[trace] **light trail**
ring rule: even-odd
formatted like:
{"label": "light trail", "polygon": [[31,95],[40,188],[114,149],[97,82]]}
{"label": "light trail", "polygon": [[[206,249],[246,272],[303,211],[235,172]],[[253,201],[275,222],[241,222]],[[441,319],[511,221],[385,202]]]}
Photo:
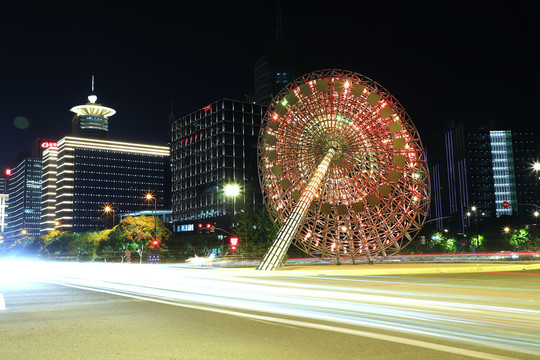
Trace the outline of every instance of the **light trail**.
{"label": "light trail", "polygon": [[[426,286],[409,278],[394,279],[387,277],[353,277],[341,278],[283,275],[279,272],[263,273],[250,270],[197,269],[179,266],[88,263],[73,264],[65,263],[41,263],[34,266],[30,275],[37,280],[148,300],[214,311],[266,321],[322,328],[331,331],[345,332],[449,352],[450,347],[441,347],[437,342],[443,340],[455,341],[459,349],[465,344],[509,351],[516,354],[540,355],[540,288],[506,291],[481,286],[450,287],[430,286],[432,279]],[[391,336],[371,331],[390,331],[404,336]],[[478,354],[466,355],[478,358],[495,358],[492,353],[483,357]],[[428,341],[413,340],[419,336],[432,339]],[[24,270],[16,270],[16,274],[22,275]],[[299,320],[286,320],[289,316]]]}

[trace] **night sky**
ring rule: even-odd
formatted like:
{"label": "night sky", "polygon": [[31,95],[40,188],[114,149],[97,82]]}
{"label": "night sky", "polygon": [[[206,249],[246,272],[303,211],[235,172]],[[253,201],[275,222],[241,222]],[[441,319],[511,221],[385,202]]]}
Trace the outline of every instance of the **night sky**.
{"label": "night sky", "polygon": [[[276,1],[183,2],[161,3],[153,1],[119,6],[97,2],[86,2],[71,6],[44,3],[36,6],[26,2],[18,8],[4,7],[0,13],[0,36],[2,48],[0,59],[0,167],[8,168],[10,155],[24,149],[37,137],[59,139],[71,133],[71,107],[85,103],[91,91],[91,76],[95,74],[95,92],[100,103],[118,111],[110,120],[110,139],[162,144],[167,141],[167,125],[172,101],[176,117],[185,115],[221,98],[243,99],[253,93],[253,66],[276,36]],[[424,140],[449,119],[468,118],[496,119],[505,127],[520,125],[538,128],[540,121],[537,108],[539,91],[538,20],[539,8],[531,2],[505,2],[508,6],[451,2],[443,6],[435,2],[351,2],[331,1],[318,6],[314,1],[283,2],[281,20],[284,40],[290,42],[306,60],[310,71],[328,68],[351,70],[367,76],[380,83],[396,97],[410,114]],[[21,117],[28,119],[28,129],[16,128],[14,120]]]}

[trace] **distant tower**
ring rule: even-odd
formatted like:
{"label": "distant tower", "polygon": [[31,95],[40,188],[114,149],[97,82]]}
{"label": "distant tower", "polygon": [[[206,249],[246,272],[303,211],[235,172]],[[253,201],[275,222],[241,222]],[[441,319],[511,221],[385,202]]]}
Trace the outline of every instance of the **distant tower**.
{"label": "distant tower", "polygon": [[283,41],[283,34],[281,20],[281,1],[277,0],[276,35],[275,41],[269,44],[266,54],[257,60],[254,66],[254,99],[256,103],[264,105],[269,105],[273,98],[289,83],[295,80],[298,76],[307,72],[307,68],[304,59],[297,54],[296,48],[293,44]]}
{"label": "distant tower", "polygon": [[116,113],[114,109],[106,107],[96,103],[97,97],[94,93],[94,79],[92,76],[92,94],[88,96],[88,103],[84,105],[80,105],[73,107],[70,111],[76,114],[72,120],[72,135],[78,137],[102,139],[108,138],[108,119]]}

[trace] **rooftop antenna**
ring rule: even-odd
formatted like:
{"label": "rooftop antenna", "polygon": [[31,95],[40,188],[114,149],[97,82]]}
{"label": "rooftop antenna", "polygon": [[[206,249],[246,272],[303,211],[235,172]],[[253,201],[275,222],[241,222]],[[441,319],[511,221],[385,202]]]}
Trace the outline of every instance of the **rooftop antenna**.
{"label": "rooftop antenna", "polygon": [[93,104],[96,103],[97,97],[94,93],[94,75],[92,75],[91,82],[91,95],[88,96],[88,98],[89,102]]}

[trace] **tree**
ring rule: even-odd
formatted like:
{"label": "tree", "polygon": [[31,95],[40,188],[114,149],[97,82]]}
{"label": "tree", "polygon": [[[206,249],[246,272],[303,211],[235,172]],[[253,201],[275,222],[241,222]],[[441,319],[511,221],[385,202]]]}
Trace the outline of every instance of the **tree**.
{"label": "tree", "polygon": [[136,251],[140,257],[140,262],[142,262],[142,256],[145,249],[151,248],[155,230],[155,237],[159,242],[157,250],[166,248],[166,243],[171,238],[172,232],[164,226],[163,222],[159,219],[155,219],[149,216],[125,217],[110,233],[109,233],[105,242],[100,245],[101,249],[108,247],[114,250],[122,250],[125,254],[125,250]]}
{"label": "tree", "polygon": [[451,252],[455,252],[457,251],[456,240],[453,238],[448,238],[441,233],[437,232],[433,234],[429,243],[429,246],[434,249],[438,251]]}
{"label": "tree", "polygon": [[232,229],[233,233],[237,235],[240,238],[238,251],[254,255],[260,255],[265,253],[272,243],[277,234],[278,228],[270,216],[265,208],[253,209],[244,208],[240,210],[238,214],[234,216],[234,225]]}
{"label": "tree", "polygon": [[509,240],[509,244],[515,249],[520,249],[520,247],[528,241],[530,237],[529,232],[525,229],[519,229],[518,231],[513,233]]}

